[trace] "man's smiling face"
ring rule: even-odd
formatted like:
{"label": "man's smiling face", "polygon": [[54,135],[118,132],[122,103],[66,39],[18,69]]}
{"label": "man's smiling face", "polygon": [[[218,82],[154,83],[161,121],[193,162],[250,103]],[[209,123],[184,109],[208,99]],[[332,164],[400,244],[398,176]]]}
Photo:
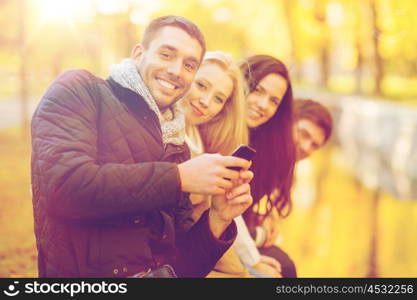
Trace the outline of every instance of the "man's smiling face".
{"label": "man's smiling face", "polygon": [[297,159],[300,160],[308,157],[314,152],[324,146],[326,140],[325,133],[324,129],[317,124],[308,119],[300,119],[294,122],[294,138],[296,147]]}
{"label": "man's smiling face", "polygon": [[180,28],[172,26],[166,26],[161,28],[156,32],[154,37],[146,48],[139,43],[132,52],[132,56],[135,60],[139,72],[159,108],[162,110],[166,109],[178,100],[186,93],[190,86],[199,67],[203,54],[203,50],[199,42],[185,31]]}

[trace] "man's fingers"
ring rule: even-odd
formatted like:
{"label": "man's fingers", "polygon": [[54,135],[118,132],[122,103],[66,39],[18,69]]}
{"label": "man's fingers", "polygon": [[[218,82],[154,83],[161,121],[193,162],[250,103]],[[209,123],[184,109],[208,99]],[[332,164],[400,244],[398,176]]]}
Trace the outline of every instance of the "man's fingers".
{"label": "man's fingers", "polygon": [[277,235],[278,231],[274,229],[274,226],[272,226],[269,231],[267,235],[266,241],[265,242],[264,247],[269,247],[273,245],[274,244],[277,237]]}
{"label": "man's fingers", "polygon": [[249,193],[250,191],[250,185],[248,183],[242,184],[235,187],[225,195],[229,199],[231,199],[242,194]]}
{"label": "man's fingers", "polygon": [[235,180],[239,179],[240,175],[239,171],[231,170],[232,169],[223,168],[223,169],[220,175],[222,177],[231,180]]}
{"label": "man's fingers", "polygon": [[231,205],[236,205],[240,204],[251,205],[251,204],[253,200],[251,195],[249,194],[244,194],[239,196],[232,198],[234,199],[228,200],[228,204]]}
{"label": "man's fingers", "polygon": [[221,157],[222,162],[225,167],[240,167],[244,169],[249,169],[250,165],[250,163],[249,161],[242,158],[231,156],[225,156]]}
{"label": "man's fingers", "polygon": [[270,264],[279,272],[281,272],[281,265],[275,258],[271,257],[270,258]]}
{"label": "man's fingers", "polygon": [[272,229],[270,225],[268,223],[264,222],[262,225],[263,229],[264,228],[268,238],[270,236],[272,235]]}
{"label": "man's fingers", "polygon": [[226,192],[226,190],[222,188],[217,187],[213,189],[209,194],[210,195],[224,195]]}
{"label": "man's fingers", "polygon": [[254,177],[254,173],[252,171],[246,170],[241,170],[239,176],[240,174],[240,178],[244,180],[244,181],[249,183],[253,178]]}
{"label": "man's fingers", "polygon": [[267,242],[266,240],[263,246],[264,247],[266,247],[267,248],[272,246],[274,242],[273,241],[272,239],[268,239]]}
{"label": "man's fingers", "polygon": [[275,227],[274,225],[273,229],[274,229],[272,232],[272,242],[273,244],[276,240],[279,234],[279,232],[276,225]]}
{"label": "man's fingers", "polygon": [[270,238],[266,240],[263,246],[264,247],[266,247],[267,248],[272,246],[274,242],[273,239]]}
{"label": "man's fingers", "polygon": [[263,255],[261,257],[261,261],[262,261],[267,264],[274,268],[277,272],[281,273],[281,264],[274,258],[269,256]]}
{"label": "man's fingers", "polygon": [[279,262],[274,259],[275,260],[271,261],[272,268],[273,266],[276,271],[277,269],[277,272],[281,273],[282,269],[281,271],[281,266]]}
{"label": "man's fingers", "polygon": [[217,184],[217,187],[227,191],[227,190],[231,190],[233,187],[233,183],[229,180],[222,178],[224,179],[220,179]]}
{"label": "man's fingers", "polygon": [[279,270],[279,273],[282,273],[282,266],[281,265],[277,260],[277,264],[276,269]]}
{"label": "man's fingers", "polygon": [[268,247],[272,246],[271,240],[271,236],[269,232],[266,231],[266,235],[265,242],[264,241],[263,247]]}
{"label": "man's fingers", "polygon": [[282,278],[282,276],[280,272],[275,272],[274,277],[275,278]]}

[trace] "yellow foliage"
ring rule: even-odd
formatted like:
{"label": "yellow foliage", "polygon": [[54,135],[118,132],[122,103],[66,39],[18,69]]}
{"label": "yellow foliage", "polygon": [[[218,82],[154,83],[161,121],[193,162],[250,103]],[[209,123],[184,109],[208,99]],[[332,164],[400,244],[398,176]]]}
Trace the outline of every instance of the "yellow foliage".
{"label": "yellow foliage", "polygon": [[[374,191],[368,190],[354,180],[348,169],[338,164],[336,157],[338,149],[324,149],[322,153],[318,152],[310,161],[302,162],[298,169],[296,190],[294,192],[294,206],[293,213],[286,219],[281,222],[281,230],[283,237],[281,246],[286,250],[295,261],[300,277],[367,277],[371,269],[371,237],[376,233],[376,275],[380,277],[415,277],[417,273],[417,263],[414,258],[417,251],[417,244],[415,240],[417,233],[417,201],[400,201],[387,194],[381,193],[376,210],[373,204]],[[377,217],[377,230],[373,232],[372,221],[372,214],[375,210]]]}
{"label": "yellow foliage", "polygon": [[19,139],[19,133],[16,129],[0,131],[0,186],[2,206],[0,213],[0,234],[1,238],[0,249],[0,277],[33,277],[37,276],[37,253],[35,247],[35,239],[33,229],[33,224],[32,207],[30,189],[30,141]]}

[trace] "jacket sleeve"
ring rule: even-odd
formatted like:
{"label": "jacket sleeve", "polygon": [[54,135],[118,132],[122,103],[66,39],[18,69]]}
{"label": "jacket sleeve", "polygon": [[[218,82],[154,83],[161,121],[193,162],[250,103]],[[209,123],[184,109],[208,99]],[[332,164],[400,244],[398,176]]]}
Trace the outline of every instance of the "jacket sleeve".
{"label": "jacket sleeve", "polygon": [[201,217],[188,231],[181,233],[177,239],[177,258],[174,267],[179,277],[204,277],[211,271],[212,271],[217,262],[234,242],[237,232],[236,226],[234,221],[229,225],[220,238],[216,238],[212,233],[209,225],[208,210],[206,210]]}
{"label": "jacket sleeve", "polygon": [[32,182],[34,194],[42,195],[39,200],[41,205],[45,206],[49,213],[74,221],[95,222],[106,218],[130,216],[151,210],[176,206],[181,192],[179,173],[176,164],[165,162],[151,162],[131,164],[108,163],[104,164],[97,164],[97,129],[96,124],[97,112],[94,96],[94,89],[98,87],[87,71],[69,71],[60,76],[47,91],[34,114],[32,121]]}

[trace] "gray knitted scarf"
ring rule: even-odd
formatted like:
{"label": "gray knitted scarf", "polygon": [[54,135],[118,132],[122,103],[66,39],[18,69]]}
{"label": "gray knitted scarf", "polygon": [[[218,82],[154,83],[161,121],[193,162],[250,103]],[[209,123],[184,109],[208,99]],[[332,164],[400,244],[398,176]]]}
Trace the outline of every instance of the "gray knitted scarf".
{"label": "gray knitted scarf", "polygon": [[177,103],[174,104],[162,113],[159,109],[155,101],[150,93],[137,69],[133,59],[124,59],[118,64],[112,65],[110,68],[110,77],[122,86],[142,96],[150,109],[156,113],[161,127],[162,137],[164,144],[172,143],[173,144],[180,145],[184,143],[185,131],[185,119],[184,114]]}

